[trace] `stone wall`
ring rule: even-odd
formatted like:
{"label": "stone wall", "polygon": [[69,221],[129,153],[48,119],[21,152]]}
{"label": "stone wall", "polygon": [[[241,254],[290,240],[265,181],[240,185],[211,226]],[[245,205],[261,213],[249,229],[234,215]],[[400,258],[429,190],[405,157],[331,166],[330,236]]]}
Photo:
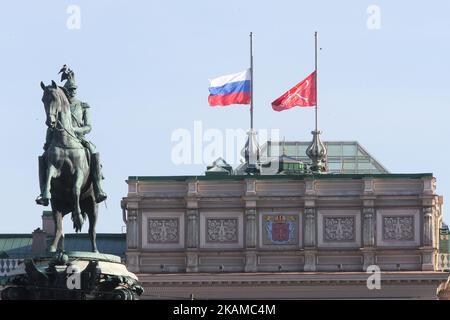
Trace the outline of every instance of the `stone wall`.
{"label": "stone wall", "polygon": [[383,271],[408,271],[437,270],[438,231],[443,216],[435,190],[435,180],[430,174],[416,175],[365,175],[275,176],[247,177],[231,176],[214,178],[208,177],[161,177],[131,178],[127,181],[129,189],[127,197],[123,198],[124,220],[127,225],[127,260],[130,271],[143,273],[162,272],[262,272],[285,271],[365,271],[369,265],[376,265]]}

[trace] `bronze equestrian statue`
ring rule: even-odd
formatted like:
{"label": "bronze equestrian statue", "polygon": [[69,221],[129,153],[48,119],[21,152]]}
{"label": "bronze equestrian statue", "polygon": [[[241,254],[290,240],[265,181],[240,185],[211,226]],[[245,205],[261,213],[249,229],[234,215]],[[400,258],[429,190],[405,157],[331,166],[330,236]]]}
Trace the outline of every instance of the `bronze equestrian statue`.
{"label": "bronze equestrian statue", "polygon": [[[121,257],[105,253],[99,254],[97,249],[95,228],[98,214],[99,203],[106,200],[107,196],[101,188],[102,173],[98,155],[93,144],[84,138],[91,130],[91,120],[89,114],[89,105],[76,99],[76,85],[73,71],[64,65],[60,72],[62,74],[61,81],[66,80],[64,86],[60,87],[53,81],[47,86],[41,82],[43,93],[42,101],[45,107],[47,132],[43,155],[39,157],[39,174],[41,194],[36,200],[37,204],[47,206],[50,202],[55,223],[55,231],[53,241],[48,250],[52,254],[36,255],[24,260],[14,273],[0,279],[2,287],[0,300],[49,300],[53,299],[64,300],[136,300],[144,291],[135,274],[129,272],[121,261]],[[76,233],[80,231],[86,217],[89,222],[89,234],[93,252],[64,252],[63,217],[70,212]]]}
{"label": "bronze equestrian statue", "polygon": [[46,206],[51,203],[55,228],[54,240],[48,251],[54,252],[59,248],[64,251],[63,239],[62,226],[63,216],[71,212],[73,224],[76,232],[80,231],[87,214],[89,222],[89,233],[93,252],[97,252],[95,237],[95,227],[98,210],[98,204],[108,198],[101,186],[102,175],[99,155],[95,150],[95,146],[83,137],[90,132],[92,127],[89,112],[89,105],[76,99],[76,87],[74,73],[65,64],[59,73],[62,73],[61,81],[66,80],[64,86],[59,88],[53,80],[51,85],[45,86],[42,81],[41,86],[44,92],[42,100],[45,106],[47,131],[43,155],[39,157],[39,175],[41,194],[36,200],[37,204]]}

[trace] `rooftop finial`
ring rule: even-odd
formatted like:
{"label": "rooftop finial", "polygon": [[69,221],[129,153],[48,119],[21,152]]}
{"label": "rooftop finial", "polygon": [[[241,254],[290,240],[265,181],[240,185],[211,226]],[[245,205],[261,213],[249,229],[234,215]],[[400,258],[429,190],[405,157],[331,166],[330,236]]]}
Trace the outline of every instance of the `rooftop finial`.
{"label": "rooftop finial", "polygon": [[319,135],[323,132],[320,131],[312,131],[313,139],[311,143],[308,147],[306,151],[307,156],[313,161],[310,167],[311,171],[316,173],[325,172],[326,170],[326,161],[327,151],[325,146],[320,139]]}
{"label": "rooftop finial", "polygon": [[260,148],[257,139],[257,132],[251,128],[248,133],[248,138],[244,148],[244,154],[246,162],[246,170],[247,174],[256,174],[260,173],[259,167],[260,153]]}

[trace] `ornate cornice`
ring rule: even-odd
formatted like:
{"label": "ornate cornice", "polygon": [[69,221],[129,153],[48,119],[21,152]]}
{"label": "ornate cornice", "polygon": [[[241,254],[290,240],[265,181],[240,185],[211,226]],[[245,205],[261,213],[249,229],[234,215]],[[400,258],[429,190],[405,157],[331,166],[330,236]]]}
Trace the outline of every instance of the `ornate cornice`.
{"label": "ornate cornice", "polygon": [[[328,285],[347,285],[351,286],[358,285],[366,286],[367,281],[369,274],[362,272],[343,272],[335,273],[305,272],[303,273],[236,273],[222,274],[218,273],[213,275],[207,273],[183,274],[154,273],[150,274],[142,273],[137,275],[142,283],[146,286],[249,286],[281,286]],[[438,285],[449,279],[450,274],[441,272],[381,272],[381,285],[410,285],[414,284],[419,285]]]}

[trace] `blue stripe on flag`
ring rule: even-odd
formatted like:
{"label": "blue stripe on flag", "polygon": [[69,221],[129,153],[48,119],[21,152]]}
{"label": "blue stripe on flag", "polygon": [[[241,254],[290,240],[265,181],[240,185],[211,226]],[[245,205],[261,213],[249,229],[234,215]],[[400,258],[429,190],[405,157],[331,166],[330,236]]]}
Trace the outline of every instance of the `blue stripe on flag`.
{"label": "blue stripe on flag", "polygon": [[244,81],[232,82],[224,85],[220,87],[211,87],[210,86],[209,91],[211,95],[220,95],[233,93],[242,92],[250,92],[250,80],[246,80]]}

